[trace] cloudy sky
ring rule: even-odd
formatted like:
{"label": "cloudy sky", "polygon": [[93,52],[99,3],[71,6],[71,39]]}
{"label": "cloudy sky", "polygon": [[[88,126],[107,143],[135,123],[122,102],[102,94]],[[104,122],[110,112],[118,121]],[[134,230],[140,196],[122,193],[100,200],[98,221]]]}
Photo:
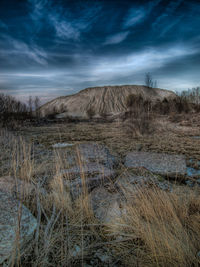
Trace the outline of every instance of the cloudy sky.
{"label": "cloudy sky", "polygon": [[137,84],[144,84],[144,74],[149,71],[158,83],[158,87],[174,90],[181,90],[200,85],[200,0],[151,0],[147,1],[137,0],[70,0],[0,0],[0,92],[8,93],[24,100],[30,95],[37,95],[41,97],[43,102],[58,96],[71,94],[87,87],[104,85]]}

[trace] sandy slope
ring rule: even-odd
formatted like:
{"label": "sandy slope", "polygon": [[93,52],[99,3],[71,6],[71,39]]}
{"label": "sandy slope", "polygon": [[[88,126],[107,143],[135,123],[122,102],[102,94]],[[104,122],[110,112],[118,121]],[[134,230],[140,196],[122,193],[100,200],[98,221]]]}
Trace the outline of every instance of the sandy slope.
{"label": "sandy slope", "polygon": [[155,102],[156,98],[161,100],[166,97],[167,98],[175,97],[175,94],[171,91],[155,88],[149,88],[145,86],[133,85],[125,85],[121,86],[109,86],[88,88],[83,90],[76,94],[57,98],[47,103],[41,107],[41,113],[43,116],[57,112],[58,113],[62,113],[62,117],[67,116],[83,117],[87,117],[87,109],[92,108],[97,116],[103,113],[110,114],[116,114],[125,111],[126,107],[126,99],[128,95],[133,94],[141,94],[144,98],[148,98]]}

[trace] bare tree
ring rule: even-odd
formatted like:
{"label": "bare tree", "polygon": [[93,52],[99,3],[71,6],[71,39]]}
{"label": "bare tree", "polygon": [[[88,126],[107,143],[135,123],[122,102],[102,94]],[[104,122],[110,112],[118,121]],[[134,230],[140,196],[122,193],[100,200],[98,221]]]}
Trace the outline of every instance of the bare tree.
{"label": "bare tree", "polygon": [[34,103],[35,113],[38,118],[40,115],[40,109],[39,111],[40,104],[40,100],[38,96],[36,96],[34,100]]}
{"label": "bare tree", "polygon": [[182,97],[181,98],[186,100],[197,105],[199,105],[200,103],[200,87],[195,87],[197,88],[194,88],[182,91],[183,92],[176,92],[178,96]]}
{"label": "bare tree", "polygon": [[157,88],[157,81],[156,80],[154,81],[152,76],[150,72],[149,72],[145,74],[145,85],[149,88]]}
{"label": "bare tree", "polygon": [[32,96],[29,96],[28,105],[30,115],[32,115],[33,107],[33,103]]}
{"label": "bare tree", "polygon": [[17,100],[12,96],[8,95],[0,94],[0,112],[1,114],[10,113],[24,113],[28,110],[27,109],[26,105],[18,100]]}

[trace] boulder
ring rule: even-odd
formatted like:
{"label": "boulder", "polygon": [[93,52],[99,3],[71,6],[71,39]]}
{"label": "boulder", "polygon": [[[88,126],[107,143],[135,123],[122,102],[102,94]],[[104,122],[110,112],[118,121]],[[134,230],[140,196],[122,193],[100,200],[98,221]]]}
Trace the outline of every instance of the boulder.
{"label": "boulder", "polygon": [[65,178],[63,182],[65,186],[69,188],[71,193],[73,197],[75,197],[79,196],[83,189],[83,185],[90,191],[94,188],[98,186],[107,184],[108,183],[114,179],[116,175],[114,170],[108,168],[101,164],[94,163],[90,162],[92,163],[88,163],[81,166],[75,166],[65,170],[62,170],[60,174]]}
{"label": "boulder", "polygon": [[101,174],[103,180],[103,178],[108,179],[113,177],[115,173],[114,170],[108,168],[101,164],[94,163],[90,162],[92,163],[87,163],[79,166],[79,165],[74,166],[68,169],[65,169],[61,171],[61,174],[71,179],[76,178],[76,177],[81,175],[84,176],[93,176]]}
{"label": "boulder", "polygon": [[2,176],[4,177],[0,177],[0,190],[12,196],[16,196],[18,198],[22,198],[25,196],[31,195],[32,194],[34,190],[34,186],[31,184],[23,180],[9,176]]}
{"label": "boulder", "polygon": [[173,189],[172,188],[171,184],[167,181],[159,181],[159,180],[156,176],[149,174],[151,173],[144,175],[137,175],[127,172],[125,172],[116,180],[115,185],[123,194],[126,197],[131,194],[131,195],[136,192],[137,192],[138,188],[144,187],[148,187],[155,186],[163,190],[171,191]]}
{"label": "boulder", "polygon": [[89,163],[93,162],[94,163],[101,164],[108,168],[112,168],[116,166],[118,163],[118,159],[116,156],[112,155],[108,149],[108,148],[103,145],[94,143],[84,143],[76,145],[70,146],[65,146],[64,143],[58,143],[57,145],[61,146],[65,149],[60,149],[61,157],[64,157],[68,166],[72,166],[79,165],[80,161],[83,165],[85,163]]}
{"label": "boulder", "polygon": [[33,236],[35,230],[37,226],[37,221],[27,208],[19,201],[13,198],[8,194],[0,190],[0,207],[1,211],[0,216],[0,264],[7,260],[11,261],[13,255],[14,259],[16,255],[16,251],[20,248],[22,254],[26,244],[30,241]]}
{"label": "boulder", "polygon": [[107,191],[104,187],[98,187],[100,188],[96,188],[90,193],[89,197],[91,202],[91,206],[93,210],[95,217],[101,222],[105,224],[107,224],[111,223],[121,217],[123,211],[120,207],[120,195],[117,193],[111,193]]}
{"label": "boulder", "polygon": [[79,144],[77,147],[77,151],[80,155],[81,161],[84,162],[95,162],[103,165],[108,168],[112,168],[116,165],[118,164],[118,159],[109,152],[108,148],[102,145],[93,143],[82,143],[84,144]]}
{"label": "boulder", "polygon": [[143,167],[152,172],[158,174],[170,177],[184,176],[187,172],[186,161],[184,156],[180,155],[172,155],[163,153],[141,152],[137,152],[131,152],[126,155],[125,162],[125,166],[129,168],[132,168]]}

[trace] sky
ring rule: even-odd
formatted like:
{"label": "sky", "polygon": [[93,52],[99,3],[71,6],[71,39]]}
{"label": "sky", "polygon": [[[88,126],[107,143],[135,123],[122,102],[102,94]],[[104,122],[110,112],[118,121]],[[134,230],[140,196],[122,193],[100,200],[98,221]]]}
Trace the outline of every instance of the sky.
{"label": "sky", "polygon": [[42,103],[59,96],[72,94],[87,87],[110,85],[135,84],[144,85],[145,73],[150,72],[152,76],[157,82],[159,88],[180,91],[200,85],[200,0],[151,0],[147,1],[141,0],[81,0],[0,0],[0,93],[10,94],[24,101],[30,96],[40,96]]}

